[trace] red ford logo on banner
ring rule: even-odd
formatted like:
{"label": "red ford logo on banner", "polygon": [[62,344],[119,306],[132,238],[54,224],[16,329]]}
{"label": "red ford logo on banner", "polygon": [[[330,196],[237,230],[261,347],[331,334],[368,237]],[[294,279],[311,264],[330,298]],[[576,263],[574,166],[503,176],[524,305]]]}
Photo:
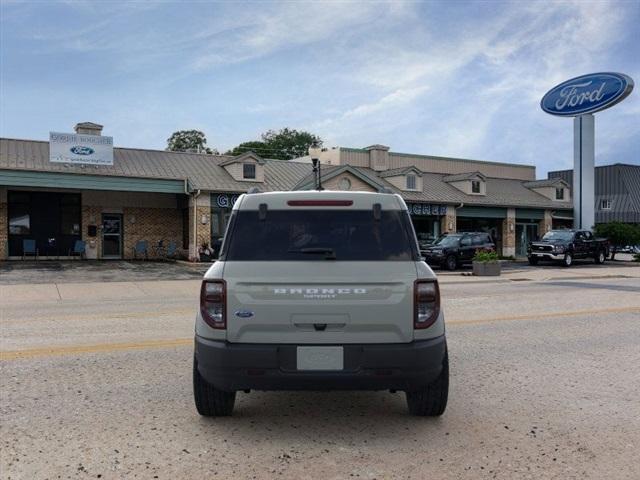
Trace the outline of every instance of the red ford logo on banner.
{"label": "red ford logo on banner", "polygon": [[568,80],[553,88],[545,94],[541,101],[541,108],[549,114],[561,116],[576,116],[596,112],[611,107],[626,98],[632,91],[634,84],[633,80],[625,74],[604,72],[585,75]]}

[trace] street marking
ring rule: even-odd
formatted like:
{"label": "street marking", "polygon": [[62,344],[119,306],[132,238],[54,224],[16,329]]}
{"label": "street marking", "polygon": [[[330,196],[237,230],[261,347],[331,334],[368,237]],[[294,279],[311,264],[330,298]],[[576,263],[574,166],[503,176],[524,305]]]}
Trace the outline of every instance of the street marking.
{"label": "street marking", "polygon": [[166,348],[193,345],[193,338],[183,338],[181,339],[158,340],[127,343],[104,344],[77,346],[49,347],[22,350],[6,351],[0,351],[0,361],[12,360],[28,358],[88,353],[146,349],[153,348]]}
{"label": "street marking", "polygon": [[495,322],[529,320],[542,319],[560,317],[566,317],[587,315],[636,312],[640,312],[640,307],[636,306],[631,307],[624,307],[604,309],[582,310],[559,312],[554,312],[504,317],[498,317],[479,319],[467,320],[469,319],[459,320],[445,320],[446,324],[462,325],[473,324],[491,323]]}
{"label": "street marking", "polygon": [[[6,351],[0,351],[0,361],[5,361],[34,358],[90,353],[104,353],[131,350],[139,350],[157,348],[167,348],[193,345],[193,338],[181,338],[177,339],[157,340],[126,343],[102,344],[77,346],[43,347],[42,348]],[[478,324],[511,321],[518,321],[564,317],[580,316],[584,315],[640,312],[640,306],[614,308],[557,312],[538,314],[466,320],[446,320],[447,325],[461,325]]]}

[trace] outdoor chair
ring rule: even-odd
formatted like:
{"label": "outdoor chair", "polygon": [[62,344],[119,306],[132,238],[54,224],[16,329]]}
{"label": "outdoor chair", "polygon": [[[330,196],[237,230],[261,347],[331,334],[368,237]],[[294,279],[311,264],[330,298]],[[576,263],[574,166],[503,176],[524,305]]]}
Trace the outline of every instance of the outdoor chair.
{"label": "outdoor chair", "polygon": [[166,257],[169,258],[174,257],[177,251],[177,245],[175,241],[170,241],[168,244],[166,251]]}
{"label": "outdoor chair", "polygon": [[160,239],[157,243],[153,248],[154,250],[154,257],[162,258],[166,256],[166,249],[164,244],[164,240]]}
{"label": "outdoor chair", "polygon": [[148,259],[148,242],[145,240],[141,240],[137,241],[133,250],[134,250],[134,258],[137,259],[139,255],[143,257],[144,259]]}
{"label": "outdoor chair", "polygon": [[73,249],[69,249],[69,256],[71,257],[77,255],[79,256],[82,261],[83,256],[86,260],[86,244],[84,241],[80,240],[76,240]]}
{"label": "outdoor chair", "polygon": [[36,241],[33,239],[23,239],[23,251],[22,260],[24,260],[26,256],[30,255],[35,256],[36,262],[38,259],[39,251],[36,247]]}

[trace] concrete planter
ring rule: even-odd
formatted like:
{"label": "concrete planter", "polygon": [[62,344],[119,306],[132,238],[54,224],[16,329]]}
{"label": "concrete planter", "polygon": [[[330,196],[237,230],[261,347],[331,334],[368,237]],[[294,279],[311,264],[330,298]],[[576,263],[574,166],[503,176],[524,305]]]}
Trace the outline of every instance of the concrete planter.
{"label": "concrete planter", "polygon": [[500,276],[501,272],[501,265],[499,261],[485,262],[479,262],[473,261],[473,276]]}

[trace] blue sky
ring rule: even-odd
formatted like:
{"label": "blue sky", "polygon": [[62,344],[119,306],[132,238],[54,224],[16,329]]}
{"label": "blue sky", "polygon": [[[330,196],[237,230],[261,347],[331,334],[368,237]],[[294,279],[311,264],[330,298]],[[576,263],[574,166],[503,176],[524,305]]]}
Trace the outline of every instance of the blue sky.
{"label": "blue sky", "polygon": [[[163,149],[174,130],[196,128],[205,131],[209,144],[222,152],[243,141],[257,139],[262,131],[286,127],[308,130],[321,136],[327,146],[363,147],[375,143],[387,144],[394,151],[530,164],[535,164],[540,178],[549,170],[572,167],[572,120],[550,116],[539,108],[539,99],[549,88],[566,79],[594,71],[620,71],[640,82],[640,1],[475,2],[225,2],[1,1],[0,136],[48,140],[48,131],[70,131],[79,120],[105,124],[104,135],[112,135],[117,146]],[[640,86],[622,103],[596,115],[596,164],[640,162]]]}

